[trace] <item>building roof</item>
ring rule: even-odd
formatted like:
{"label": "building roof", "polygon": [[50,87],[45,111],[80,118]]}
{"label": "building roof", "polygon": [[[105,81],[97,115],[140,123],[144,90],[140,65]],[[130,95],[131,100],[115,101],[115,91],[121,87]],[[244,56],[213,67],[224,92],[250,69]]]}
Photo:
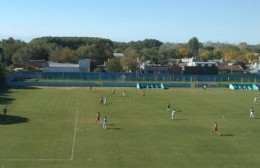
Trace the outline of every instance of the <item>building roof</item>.
{"label": "building roof", "polygon": [[113,54],[115,58],[119,58],[124,57],[124,54],[122,53],[113,53]]}
{"label": "building roof", "polygon": [[46,66],[51,67],[61,67],[59,68],[66,67],[75,67],[76,68],[77,67],[78,69],[79,65],[79,64],[64,63],[49,62],[48,61],[48,65]]}
{"label": "building roof", "polygon": [[220,71],[224,71],[237,72],[244,72],[244,69],[239,65],[230,65],[232,66],[228,65],[220,65],[219,68]]}
{"label": "building roof", "polygon": [[184,63],[195,62],[200,62],[204,61],[200,58],[196,57],[191,57],[193,58],[183,58],[180,60]]}
{"label": "building roof", "polygon": [[46,62],[45,60],[30,60],[30,65],[34,67],[41,68],[43,68],[45,66]]}

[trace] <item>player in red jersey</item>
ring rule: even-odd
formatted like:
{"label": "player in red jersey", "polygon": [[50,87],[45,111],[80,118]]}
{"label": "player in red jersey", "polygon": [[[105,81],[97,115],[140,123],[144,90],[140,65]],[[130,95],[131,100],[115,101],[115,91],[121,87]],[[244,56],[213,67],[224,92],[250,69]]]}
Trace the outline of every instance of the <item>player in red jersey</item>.
{"label": "player in red jersey", "polygon": [[96,117],[96,124],[100,123],[101,117],[100,113],[99,111]]}

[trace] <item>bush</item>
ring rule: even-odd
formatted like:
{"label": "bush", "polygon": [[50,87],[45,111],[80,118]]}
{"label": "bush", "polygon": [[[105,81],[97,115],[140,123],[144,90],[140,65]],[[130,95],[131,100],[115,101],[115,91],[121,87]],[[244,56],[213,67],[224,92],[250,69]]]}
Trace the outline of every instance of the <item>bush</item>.
{"label": "bush", "polygon": [[5,82],[6,78],[5,73],[6,72],[4,68],[3,69],[2,65],[0,65],[0,86],[3,86]]}

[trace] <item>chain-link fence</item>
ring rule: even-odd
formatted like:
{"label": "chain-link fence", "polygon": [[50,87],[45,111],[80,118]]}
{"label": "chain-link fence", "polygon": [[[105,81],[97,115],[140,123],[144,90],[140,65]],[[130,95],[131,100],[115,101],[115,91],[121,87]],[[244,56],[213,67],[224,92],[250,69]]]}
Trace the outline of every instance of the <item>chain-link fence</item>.
{"label": "chain-link fence", "polygon": [[7,85],[10,86],[88,86],[119,87],[136,87],[136,82],[162,82],[169,86],[169,87],[174,86],[178,87],[187,86],[191,86],[200,87],[206,84],[207,86],[211,87],[216,86],[220,86],[226,83],[260,83],[260,76],[251,74],[230,74],[208,75],[199,75],[177,74],[163,74],[135,73],[65,73],[57,72],[49,73],[19,72],[20,73],[15,73],[8,76]]}

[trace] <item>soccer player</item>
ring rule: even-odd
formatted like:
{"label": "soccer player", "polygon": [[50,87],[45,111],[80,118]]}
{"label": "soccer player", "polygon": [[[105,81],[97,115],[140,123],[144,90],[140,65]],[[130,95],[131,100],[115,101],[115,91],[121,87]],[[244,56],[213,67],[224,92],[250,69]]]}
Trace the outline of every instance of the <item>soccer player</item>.
{"label": "soccer player", "polygon": [[216,134],[220,135],[220,133],[218,131],[218,124],[215,120],[213,127],[213,129],[211,133],[212,134]]}
{"label": "soccer player", "polygon": [[115,94],[115,89],[112,89],[112,91],[111,95],[114,96]]}
{"label": "soccer player", "polygon": [[103,102],[105,106],[107,103],[107,98],[105,96]]}
{"label": "soccer player", "polygon": [[7,106],[8,105],[4,106],[3,111],[4,116],[8,115],[7,114]]}
{"label": "soccer player", "polygon": [[174,108],[172,111],[171,117],[173,121],[174,117],[175,119],[175,116],[176,112]]}
{"label": "soccer player", "polygon": [[167,110],[170,110],[171,103],[170,105],[170,102],[167,106]]}
{"label": "soccer player", "polygon": [[122,96],[125,96],[126,94],[125,90],[123,90]]}
{"label": "soccer player", "polygon": [[107,117],[105,116],[103,120],[103,128],[106,129],[107,129]]}
{"label": "soccer player", "polygon": [[203,89],[206,90],[206,85],[203,85]]}
{"label": "soccer player", "polygon": [[145,97],[145,91],[142,91],[142,97]]}
{"label": "soccer player", "polygon": [[255,96],[254,99],[254,104],[257,104],[257,98],[259,97]]}
{"label": "soccer player", "polygon": [[252,106],[250,109],[250,118],[254,118],[254,110]]}
{"label": "soccer player", "polygon": [[99,111],[96,117],[96,124],[100,123],[101,116]]}
{"label": "soccer player", "polygon": [[103,100],[103,96],[101,96],[100,99],[99,103],[102,104],[103,104],[104,98]]}

